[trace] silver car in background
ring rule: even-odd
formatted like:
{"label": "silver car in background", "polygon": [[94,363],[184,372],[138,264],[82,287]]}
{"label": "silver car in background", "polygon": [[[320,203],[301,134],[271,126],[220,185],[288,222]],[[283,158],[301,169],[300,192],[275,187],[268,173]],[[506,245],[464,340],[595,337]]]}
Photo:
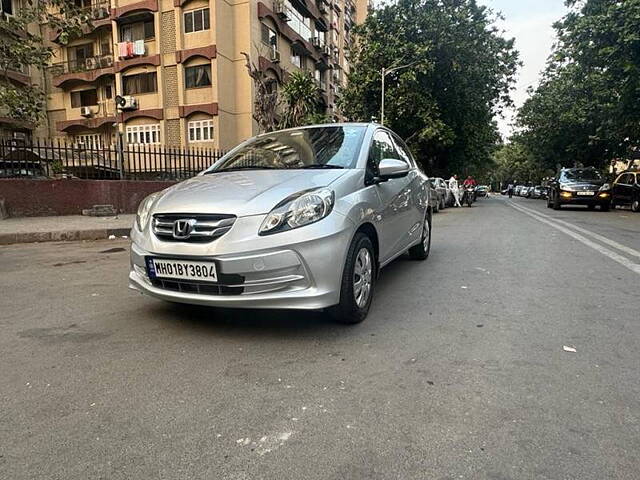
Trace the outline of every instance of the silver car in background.
{"label": "silver car in background", "polygon": [[166,301],[224,307],[326,309],[342,323],[356,323],[365,319],[370,306],[379,269],[407,251],[413,259],[423,260],[428,257],[431,241],[431,212],[427,177],[421,172],[403,141],[390,130],[375,124],[328,124],[273,132],[252,138],[235,148],[212,167],[193,178],[150,196],[141,202],[132,234],[130,288]]}

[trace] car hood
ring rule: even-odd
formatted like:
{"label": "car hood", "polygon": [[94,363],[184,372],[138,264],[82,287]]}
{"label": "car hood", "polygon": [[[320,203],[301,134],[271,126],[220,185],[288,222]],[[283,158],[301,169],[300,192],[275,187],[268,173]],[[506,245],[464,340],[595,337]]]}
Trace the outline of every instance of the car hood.
{"label": "car hood", "polygon": [[605,179],[601,180],[588,180],[562,181],[559,183],[562,185],[567,185],[579,189],[588,189],[595,186],[599,188],[600,187],[607,183]]}
{"label": "car hood", "polygon": [[268,213],[280,202],[289,196],[304,190],[323,187],[329,185],[347,172],[347,170],[305,170],[257,170],[214,173],[198,176],[180,183],[164,191],[153,206],[153,213],[186,213],[231,214],[238,216],[248,216]]}

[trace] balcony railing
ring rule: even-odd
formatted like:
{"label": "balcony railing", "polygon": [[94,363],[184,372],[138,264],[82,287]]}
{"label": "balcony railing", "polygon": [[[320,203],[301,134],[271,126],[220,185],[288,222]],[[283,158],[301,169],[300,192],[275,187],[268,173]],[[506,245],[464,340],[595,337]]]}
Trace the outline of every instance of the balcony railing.
{"label": "balcony railing", "polygon": [[56,76],[71,73],[78,73],[91,71],[106,68],[112,67],[114,60],[113,54],[107,54],[105,55],[97,56],[80,59],[76,59],[54,64],[50,67],[52,76]]}
{"label": "balcony railing", "polygon": [[69,15],[74,15],[78,12],[88,15],[90,20],[93,21],[108,19],[110,16],[111,10],[110,1],[103,1],[101,2],[96,2],[89,6],[79,8],[75,11]]}

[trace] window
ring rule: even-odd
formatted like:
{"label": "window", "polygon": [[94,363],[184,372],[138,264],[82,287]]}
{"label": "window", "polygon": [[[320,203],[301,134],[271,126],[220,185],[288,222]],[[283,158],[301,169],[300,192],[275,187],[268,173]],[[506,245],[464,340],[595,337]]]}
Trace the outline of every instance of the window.
{"label": "window", "polygon": [[8,15],[13,15],[13,1],[11,0],[1,0],[1,5],[0,3],[1,8],[0,11]]}
{"label": "window", "polygon": [[141,40],[147,40],[155,38],[154,22],[152,18],[143,22],[133,23],[122,25],[120,31],[120,36],[121,42],[133,42]]}
{"label": "window", "polygon": [[124,95],[129,95],[149,93],[157,92],[157,79],[156,72],[151,72],[149,73],[145,73],[126,76],[123,77],[123,91]]}
{"label": "window", "polygon": [[393,140],[397,151],[402,160],[406,161],[411,167],[415,167],[415,164],[413,158],[410,153],[404,142],[395,136],[394,135]]}
{"label": "window", "polygon": [[85,106],[94,106],[98,104],[97,89],[92,89],[90,90],[77,91],[71,93],[71,104],[72,108],[77,108]]}
{"label": "window", "polygon": [[264,24],[261,24],[261,39],[262,43],[270,47],[271,51],[277,50],[278,46],[278,36],[276,31],[272,29],[268,26]]}
{"label": "window", "polygon": [[188,122],[188,128],[189,142],[202,142],[213,141],[214,137],[213,135],[214,133],[213,120],[201,120],[199,121],[192,121]]}
{"label": "window", "polygon": [[303,60],[302,56],[298,53],[292,52],[291,57],[291,63],[297,67],[302,69]]}
{"label": "window", "polygon": [[199,31],[208,30],[210,27],[210,19],[209,8],[205,8],[186,12],[184,14],[184,27],[185,33],[191,33]]}
{"label": "window", "polygon": [[292,29],[306,40],[309,41],[312,36],[311,31],[311,22],[310,18],[304,16],[297,10],[293,6],[288,0],[286,0],[285,5],[287,8],[287,12],[290,18],[288,24]]}
{"label": "window", "polygon": [[374,177],[378,175],[378,167],[381,160],[389,158],[394,159],[400,159],[393,143],[388,133],[382,130],[378,130],[375,134],[370,147],[365,178],[369,181]]}
{"label": "window", "polygon": [[102,144],[100,134],[80,134],[73,137],[74,142],[79,145],[83,145],[86,148],[90,149],[94,149],[101,148]]}
{"label": "window", "polygon": [[146,125],[126,126],[126,136],[128,144],[156,144],[160,143],[160,128],[159,124],[150,124]]}
{"label": "window", "polygon": [[113,89],[111,85],[107,85],[106,87],[105,85],[105,98],[107,99],[111,99],[113,95]]}
{"label": "window", "polygon": [[196,88],[209,86],[212,84],[211,79],[211,64],[204,64],[193,66],[185,67],[185,82],[186,88]]}

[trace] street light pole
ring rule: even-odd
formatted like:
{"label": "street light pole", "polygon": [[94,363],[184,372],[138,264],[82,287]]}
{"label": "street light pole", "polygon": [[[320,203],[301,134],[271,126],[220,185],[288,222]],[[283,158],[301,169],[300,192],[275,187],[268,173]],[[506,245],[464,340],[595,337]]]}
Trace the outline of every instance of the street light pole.
{"label": "street light pole", "polygon": [[388,74],[404,69],[411,67],[421,62],[419,61],[415,61],[408,64],[390,68],[383,67],[381,71],[381,108],[380,121],[381,125],[384,125],[385,113],[385,79]]}

